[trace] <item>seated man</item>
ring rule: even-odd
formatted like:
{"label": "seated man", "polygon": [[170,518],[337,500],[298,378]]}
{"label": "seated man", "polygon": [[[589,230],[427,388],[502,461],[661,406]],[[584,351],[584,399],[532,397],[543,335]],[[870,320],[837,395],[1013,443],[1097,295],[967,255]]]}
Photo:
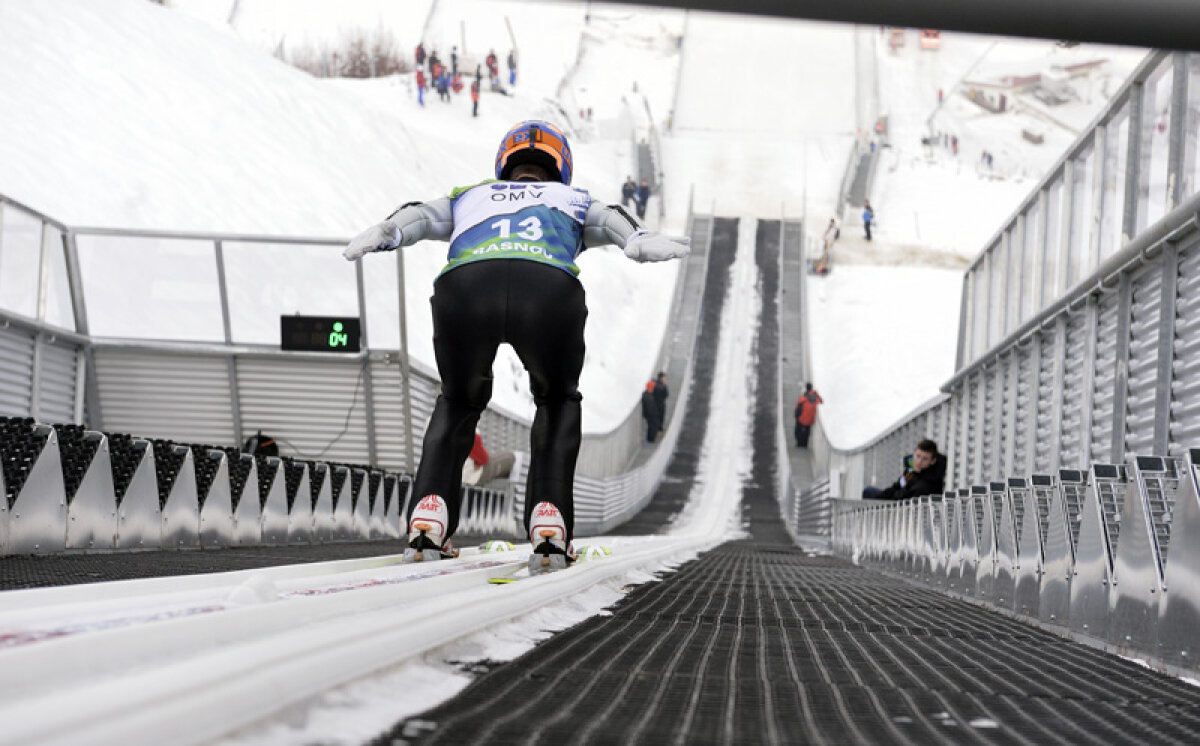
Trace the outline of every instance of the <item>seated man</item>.
{"label": "seated man", "polygon": [[931,494],[939,494],[943,493],[946,468],[945,458],[938,452],[935,441],[924,439],[918,443],[911,457],[905,456],[905,470],[898,480],[891,486],[886,489],[869,486],[864,488],[862,494],[863,499],[900,500]]}

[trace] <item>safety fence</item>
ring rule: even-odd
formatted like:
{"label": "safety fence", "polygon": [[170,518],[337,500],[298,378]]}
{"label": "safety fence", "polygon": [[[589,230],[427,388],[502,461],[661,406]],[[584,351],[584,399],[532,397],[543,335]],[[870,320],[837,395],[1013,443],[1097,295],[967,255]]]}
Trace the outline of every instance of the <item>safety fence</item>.
{"label": "safety fence", "polygon": [[814,459],[818,473],[840,472],[843,495],[854,498],[863,485],[892,483],[901,471],[901,460],[921,438],[933,438],[947,457],[949,484],[979,484],[1013,475],[1083,469],[1091,462],[1126,463],[1140,453],[1179,457],[1200,435],[1200,233],[1198,229],[1200,120],[1192,115],[1200,101],[1200,55],[1160,52],[1149,55],[1104,110],[1008,220],[965,273],[960,317],[958,371],[937,395],[859,449],[831,448],[822,432],[815,432]]}
{"label": "safety fence", "polygon": [[1117,651],[1147,656],[1164,666],[1194,671],[1200,668],[1200,586],[1193,582],[1200,570],[1200,449],[1189,449],[1183,457],[1136,456],[1126,464],[1093,464],[1086,470],[1068,470],[986,483],[900,502],[836,500],[832,547],[857,561],[1104,644]]}
{"label": "safety fence", "polygon": [[[860,448],[846,449],[830,444],[818,420],[808,447],[814,479],[831,479],[833,497],[856,498],[865,485],[888,485],[901,474],[903,459],[923,437],[936,440],[948,462],[948,484],[981,484],[1013,475],[1086,469],[1093,462],[1127,464],[1139,454],[1178,457],[1200,439],[1200,235],[1198,228],[1200,161],[1196,157],[1200,120],[1191,115],[1200,103],[1200,57],[1193,54],[1160,52],[1149,55],[1110,103],[994,237],[965,274],[960,326],[958,372],[937,394]],[[789,282],[803,299],[806,276],[798,267]],[[806,360],[795,380],[808,377],[807,349],[794,356]],[[781,408],[790,422],[790,402],[781,399]]]}
{"label": "safety fence", "polygon": [[[51,554],[66,551],[120,551],[210,549],[238,546],[287,545],[399,538],[411,493],[412,477],[360,466],[246,454],[235,449],[139,438],[128,435],[90,431],[76,425],[44,425],[28,418],[0,418],[3,467],[0,471],[0,554]],[[460,532],[510,538],[520,534],[514,515],[515,481],[498,481],[495,487],[463,486]]]}

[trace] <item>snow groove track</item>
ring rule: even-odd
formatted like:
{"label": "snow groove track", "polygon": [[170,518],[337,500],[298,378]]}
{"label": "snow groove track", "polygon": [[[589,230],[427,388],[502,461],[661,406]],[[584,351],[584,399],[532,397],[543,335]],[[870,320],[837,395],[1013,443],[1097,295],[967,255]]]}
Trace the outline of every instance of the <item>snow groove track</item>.
{"label": "snow groove track", "polygon": [[776,322],[777,255],[769,247],[778,225],[760,223],[757,253],[765,308],[756,346],[759,402],[755,407],[753,466],[743,491],[742,514],[752,538],[724,543],[657,583],[642,585],[611,609],[611,616],[594,618],[558,634],[520,658],[481,677],[456,698],[399,725],[375,744],[558,743],[742,743],[890,744],[1195,743],[1200,741],[1200,689],[929,589],[911,586],[833,557],[809,555],[792,543],[781,528],[773,488],[775,370],[779,326]]}
{"label": "snow groove track", "polygon": [[659,562],[672,553],[695,551],[699,540],[682,538],[652,543],[629,542],[618,555],[564,572],[502,586],[490,586],[486,580],[522,568],[530,551],[527,544],[507,553],[477,554],[425,565],[399,565],[397,556],[182,578],[166,578],[10,592],[0,598],[0,719],[0,744],[83,743],[199,743],[257,721],[283,707],[562,598],[615,575]]}
{"label": "snow groove track", "polygon": [[671,518],[681,510],[686,503],[694,485],[694,479],[701,456],[704,432],[709,419],[711,384],[717,362],[716,357],[722,314],[729,289],[729,274],[734,258],[738,232],[738,220],[717,218],[713,222],[712,244],[701,305],[697,344],[693,366],[693,381],[681,433],[662,483],[649,504],[635,516],[611,532],[616,535],[651,535],[665,530]]}

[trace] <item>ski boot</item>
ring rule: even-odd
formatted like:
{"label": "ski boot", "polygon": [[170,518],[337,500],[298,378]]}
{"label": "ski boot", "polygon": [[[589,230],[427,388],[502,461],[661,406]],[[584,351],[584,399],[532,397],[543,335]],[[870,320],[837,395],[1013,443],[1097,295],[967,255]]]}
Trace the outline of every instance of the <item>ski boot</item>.
{"label": "ski boot", "polygon": [[443,499],[435,494],[430,494],[421,499],[410,520],[408,536],[409,546],[404,552],[404,562],[418,562],[453,558],[458,556],[458,552],[445,537],[446,526],[448,521],[448,509]]}
{"label": "ski boot", "polygon": [[566,568],[576,560],[573,545],[566,538],[567,533],[564,519],[557,507],[548,502],[541,502],[535,506],[531,520],[530,539],[533,552],[530,557],[528,567],[531,574],[547,572]]}

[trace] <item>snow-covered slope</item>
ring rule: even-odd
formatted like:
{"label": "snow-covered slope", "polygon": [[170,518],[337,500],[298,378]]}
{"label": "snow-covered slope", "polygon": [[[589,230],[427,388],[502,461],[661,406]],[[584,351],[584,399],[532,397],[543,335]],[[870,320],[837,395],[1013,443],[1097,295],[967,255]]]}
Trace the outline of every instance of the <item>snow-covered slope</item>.
{"label": "snow-covered slope", "polygon": [[[211,21],[227,16],[228,3],[210,3],[200,17],[140,0],[13,0],[0,5],[0,192],[70,225],[348,237],[382,218],[401,202],[436,197],[491,176],[496,144],[513,122],[532,117],[560,118],[547,103],[574,65],[584,24],[583,6],[543,4],[532,14],[506,3],[443,2],[430,22],[430,34],[451,38],[470,27],[472,45],[507,43],[509,25],[521,41],[521,77],[511,97],[484,91],[479,118],[473,118],[467,95],[418,107],[410,74],[371,80],[318,80],[272,57],[271,50]],[[590,295],[589,354],[583,380],[585,430],[603,432],[618,424],[632,408],[653,368],[674,282],[674,266],[636,265],[612,248],[585,253],[581,278]],[[619,97],[595,95],[598,131],[610,130],[608,138],[584,130],[575,140],[576,184],[609,201],[630,169],[632,132]],[[405,251],[411,353],[433,367],[428,301],[431,280],[444,263],[444,245],[428,242]],[[329,27],[328,4],[243,1],[238,16],[257,29],[284,18],[307,28]],[[533,413],[523,368],[511,349],[503,348],[496,367],[495,401],[513,412]],[[594,70],[603,70],[624,54],[625,24],[638,22],[627,14],[590,33],[587,58]],[[399,340],[394,301],[381,294],[372,314],[371,343],[395,347]],[[405,13],[378,16],[394,23],[401,48],[411,49],[424,28],[429,4],[417,3]],[[647,72],[651,91],[670,91],[676,57],[667,56]],[[395,277],[394,262],[386,255],[365,258],[371,286]],[[314,265],[296,298],[320,295],[324,269]],[[280,308],[265,296],[256,308],[269,317],[306,308]],[[99,320],[107,311],[94,305],[88,311]],[[120,297],[121,305],[136,306],[136,298]]]}
{"label": "snow-covered slope", "polygon": [[[938,266],[973,256],[1073,137],[1025,111],[989,116],[961,97],[964,81],[1039,71],[1051,63],[1107,58],[1105,73],[1056,114],[1071,128],[1083,128],[1144,52],[1083,46],[1062,51],[1050,43],[945,34],[938,52],[918,49],[913,31],[904,50],[891,55],[874,30],[798,21],[591,4],[450,0],[391,3],[374,0],[238,0],[231,28],[232,0],[172,0],[167,9],[143,0],[8,0],[0,6],[0,192],[71,224],[349,237],[403,201],[433,197],[490,175],[496,141],[514,121],[534,116],[559,118],[547,99],[557,99],[572,113],[592,107],[596,118],[575,133],[576,183],[609,201],[632,169],[633,143],[653,121],[664,131],[666,230],[681,231],[688,206],[725,215],[806,217],[820,228],[832,213],[849,150],[869,100],[888,116],[891,133],[873,196],[879,222],[871,252],[854,252],[847,241],[846,260],[923,266],[931,251]],[[913,269],[914,277],[842,274],[812,308],[817,384],[843,388],[827,400],[823,418],[839,445],[855,445],[936,392],[952,371],[957,300],[953,269]],[[674,267],[633,265],[614,251],[597,250],[580,260],[591,309],[583,389],[586,431],[605,432],[634,408],[665,327]],[[318,80],[273,58],[308,47],[332,49],[350,33],[393,34],[399,49],[459,47],[466,67],[493,48],[503,57],[515,41],[521,72],[513,97],[485,92],[477,120],[466,96],[418,107],[408,74],[372,80]],[[429,283],[442,264],[444,247],[430,242],[405,251],[410,345],[414,356],[432,366],[428,305]],[[369,305],[372,344],[396,347],[400,335],[386,290],[396,274],[390,257],[367,257],[368,285],[384,289]],[[903,357],[907,331],[919,324],[927,337],[948,340],[928,362],[912,361],[886,387],[864,361]],[[520,361],[505,349],[496,366],[496,402],[519,413],[532,411]],[[923,149],[918,138],[928,125],[960,137],[960,156]],[[873,58],[863,36],[877,43],[878,91],[857,91],[855,66]],[[941,291],[936,312],[911,294],[923,271]],[[1019,132],[1033,120],[1047,132],[1045,146],[1024,145]],[[997,168],[984,172],[976,166],[983,148],[996,153]],[[843,226],[847,238],[860,229],[852,211]]]}

